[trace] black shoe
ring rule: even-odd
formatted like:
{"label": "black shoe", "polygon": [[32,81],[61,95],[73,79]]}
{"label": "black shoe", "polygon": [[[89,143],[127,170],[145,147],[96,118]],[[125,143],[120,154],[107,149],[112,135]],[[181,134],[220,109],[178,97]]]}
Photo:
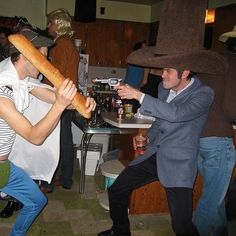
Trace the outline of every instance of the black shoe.
{"label": "black shoe", "polygon": [[68,185],[63,184],[60,179],[55,179],[53,183],[54,186],[57,187],[61,187],[65,189],[70,190],[72,188],[72,184]]}
{"label": "black shoe", "polygon": [[40,180],[34,180],[35,182],[39,187],[41,191],[45,194],[52,193],[54,189],[54,185],[52,184],[47,183],[46,181]]}
{"label": "black shoe", "polygon": [[73,187],[72,186],[62,185],[60,186],[63,188],[69,190]]}
{"label": "black shoe", "polygon": [[110,229],[99,233],[97,236],[131,236],[131,233],[126,233],[118,234],[113,231],[113,229]]}
{"label": "black shoe", "polygon": [[17,201],[8,201],[8,202],[5,208],[1,211],[0,216],[0,218],[7,218],[12,216],[14,212],[15,211],[16,211],[20,210],[23,206],[23,204]]}

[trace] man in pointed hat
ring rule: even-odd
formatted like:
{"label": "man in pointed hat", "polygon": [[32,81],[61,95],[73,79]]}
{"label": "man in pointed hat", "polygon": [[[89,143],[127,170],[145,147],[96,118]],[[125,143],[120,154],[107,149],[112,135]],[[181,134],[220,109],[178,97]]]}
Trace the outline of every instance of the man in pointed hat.
{"label": "man in pointed hat", "polygon": [[224,57],[226,58],[229,65],[227,71],[224,75],[218,75],[198,74],[202,81],[213,89],[215,93],[215,98],[209,113],[208,120],[201,138],[198,162],[198,169],[203,179],[203,186],[202,195],[198,203],[195,214],[194,222],[201,236],[209,236],[212,232],[214,236],[228,236],[225,202],[224,200],[230,181],[235,162],[236,155],[232,140],[232,122],[236,121],[236,53],[236,25],[233,30],[233,31],[222,34],[219,39],[222,42],[226,44],[227,49],[224,53]]}
{"label": "man in pointed hat", "polygon": [[154,98],[126,84],[117,87],[119,96],[123,99],[137,99],[141,105],[140,110],[141,114],[156,117],[155,121],[147,133],[149,142],[146,152],[131,162],[108,189],[110,214],[113,224],[111,229],[101,232],[98,236],[126,236],[131,235],[128,214],[129,197],[133,190],[151,182],[159,180],[165,189],[171,217],[172,228],[177,236],[200,235],[192,222],[192,205],[193,187],[197,171],[197,158],[200,135],[207,119],[209,109],[214,98],[214,92],[210,87],[203,85],[193,72],[199,72],[213,74],[224,73],[226,64],[223,58],[216,53],[207,51],[202,48],[204,35],[206,0],[196,1],[183,0],[181,1],[167,0],[164,2],[157,40],[157,46],[138,50],[132,53],[126,60],[130,63],[141,65],[147,67],[163,68],[162,76],[163,80],[159,87],[158,98]]}

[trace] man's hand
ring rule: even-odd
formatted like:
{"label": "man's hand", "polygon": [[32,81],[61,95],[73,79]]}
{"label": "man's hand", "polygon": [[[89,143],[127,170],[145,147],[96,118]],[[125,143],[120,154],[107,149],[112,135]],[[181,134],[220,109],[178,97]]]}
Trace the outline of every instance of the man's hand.
{"label": "man's hand", "polygon": [[88,113],[95,110],[96,106],[96,103],[94,99],[90,97],[86,97],[86,107],[88,107],[88,108],[86,112]]}
{"label": "man's hand", "polygon": [[114,87],[117,89],[118,95],[119,95],[121,99],[135,99],[139,101],[143,93],[139,91],[139,90],[132,87],[127,84],[123,85],[121,85]]}
{"label": "man's hand", "polygon": [[64,108],[64,109],[69,106],[72,102],[75,95],[77,91],[76,86],[72,83],[74,82],[68,79],[65,79],[58,89],[55,90],[56,100],[56,104]]}

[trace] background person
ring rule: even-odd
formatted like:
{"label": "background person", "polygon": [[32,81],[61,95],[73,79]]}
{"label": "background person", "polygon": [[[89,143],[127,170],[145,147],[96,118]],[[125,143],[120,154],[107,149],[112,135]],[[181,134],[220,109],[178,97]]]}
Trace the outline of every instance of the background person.
{"label": "background person", "polygon": [[[124,81],[124,83],[128,84],[133,87],[139,89],[147,82],[148,72],[143,66],[139,66],[131,64],[128,64],[128,65],[125,78]],[[134,100],[124,101],[125,103],[127,102],[130,104],[132,104],[132,109],[133,113],[137,113],[136,112],[139,107],[139,104],[136,100],[132,99]],[[133,50],[134,51],[138,50],[142,48],[145,48],[147,45],[146,41],[140,41],[142,42],[138,42],[134,45]]]}
{"label": "background person", "polygon": [[[73,81],[76,86],[78,86],[78,75],[79,55],[75,46],[74,42],[72,38],[74,32],[71,26],[71,17],[66,9],[59,9],[52,12],[47,15],[48,23],[47,29],[49,34],[55,41],[55,46],[50,49],[49,54],[52,63],[64,76],[69,78]],[[61,123],[60,146],[60,172],[59,181],[57,180],[55,181],[55,185],[60,185],[66,189],[71,189],[73,182],[72,175],[73,177],[74,151],[71,122],[72,122],[74,111],[68,109],[63,112],[61,119]],[[44,82],[48,82],[46,80]]]}
{"label": "background person", "polygon": [[[127,68],[126,75],[124,81],[124,83],[126,83],[130,85],[135,88],[140,88],[142,84],[142,82],[144,78],[144,67],[135,65],[129,64]],[[138,50],[138,49],[146,47],[146,41],[142,41],[135,44],[133,48],[133,51]]]}
{"label": "background person", "polygon": [[[152,68],[145,68],[144,71],[144,78],[141,84],[140,91],[153,97],[158,98],[158,87],[160,83],[162,80],[161,73],[162,75],[162,69]],[[133,108],[134,112],[136,112],[140,106],[139,102],[136,100],[132,100]]]}
{"label": "background person", "polygon": [[227,72],[223,75],[199,75],[202,81],[211,87],[215,92],[215,98],[209,114],[208,120],[200,141],[200,146],[198,162],[198,169],[203,179],[203,186],[202,195],[198,203],[195,214],[194,222],[201,236],[207,236],[212,233],[215,236],[228,235],[225,202],[225,198],[235,163],[236,154],[233,146],[232,135],[232,122],[236,120],[236,67],[236,26],[233,31],[221,35],[219,40],[226,44],[227,48],[224,54],[229,66]]}
{"label": "background person", "polygon": [[145,74],[144,78],[142,82],[142,86],[140,87],[140,91],[146,94],[148,94],[153,97],[158,98],[158,87],[162,79],[161,74],[162,76],[162,71],[161,69],[153,68],[145,68]]}

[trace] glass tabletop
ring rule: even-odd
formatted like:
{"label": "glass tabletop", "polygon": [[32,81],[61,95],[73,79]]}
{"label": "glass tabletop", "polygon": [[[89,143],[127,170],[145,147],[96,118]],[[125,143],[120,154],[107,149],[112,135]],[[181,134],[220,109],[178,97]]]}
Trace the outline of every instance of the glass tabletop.
{"label": "glass tabletop", "polygon": [[135,133],[135,129],[130,129],[126,128],[124,129],[113,126],[103,121],[103,120],[94,124],[93,124],[83,117],[77,112],[75,112],[74,115],[73,119],[73,123],[85,133],[88,134],[126,134]]}

